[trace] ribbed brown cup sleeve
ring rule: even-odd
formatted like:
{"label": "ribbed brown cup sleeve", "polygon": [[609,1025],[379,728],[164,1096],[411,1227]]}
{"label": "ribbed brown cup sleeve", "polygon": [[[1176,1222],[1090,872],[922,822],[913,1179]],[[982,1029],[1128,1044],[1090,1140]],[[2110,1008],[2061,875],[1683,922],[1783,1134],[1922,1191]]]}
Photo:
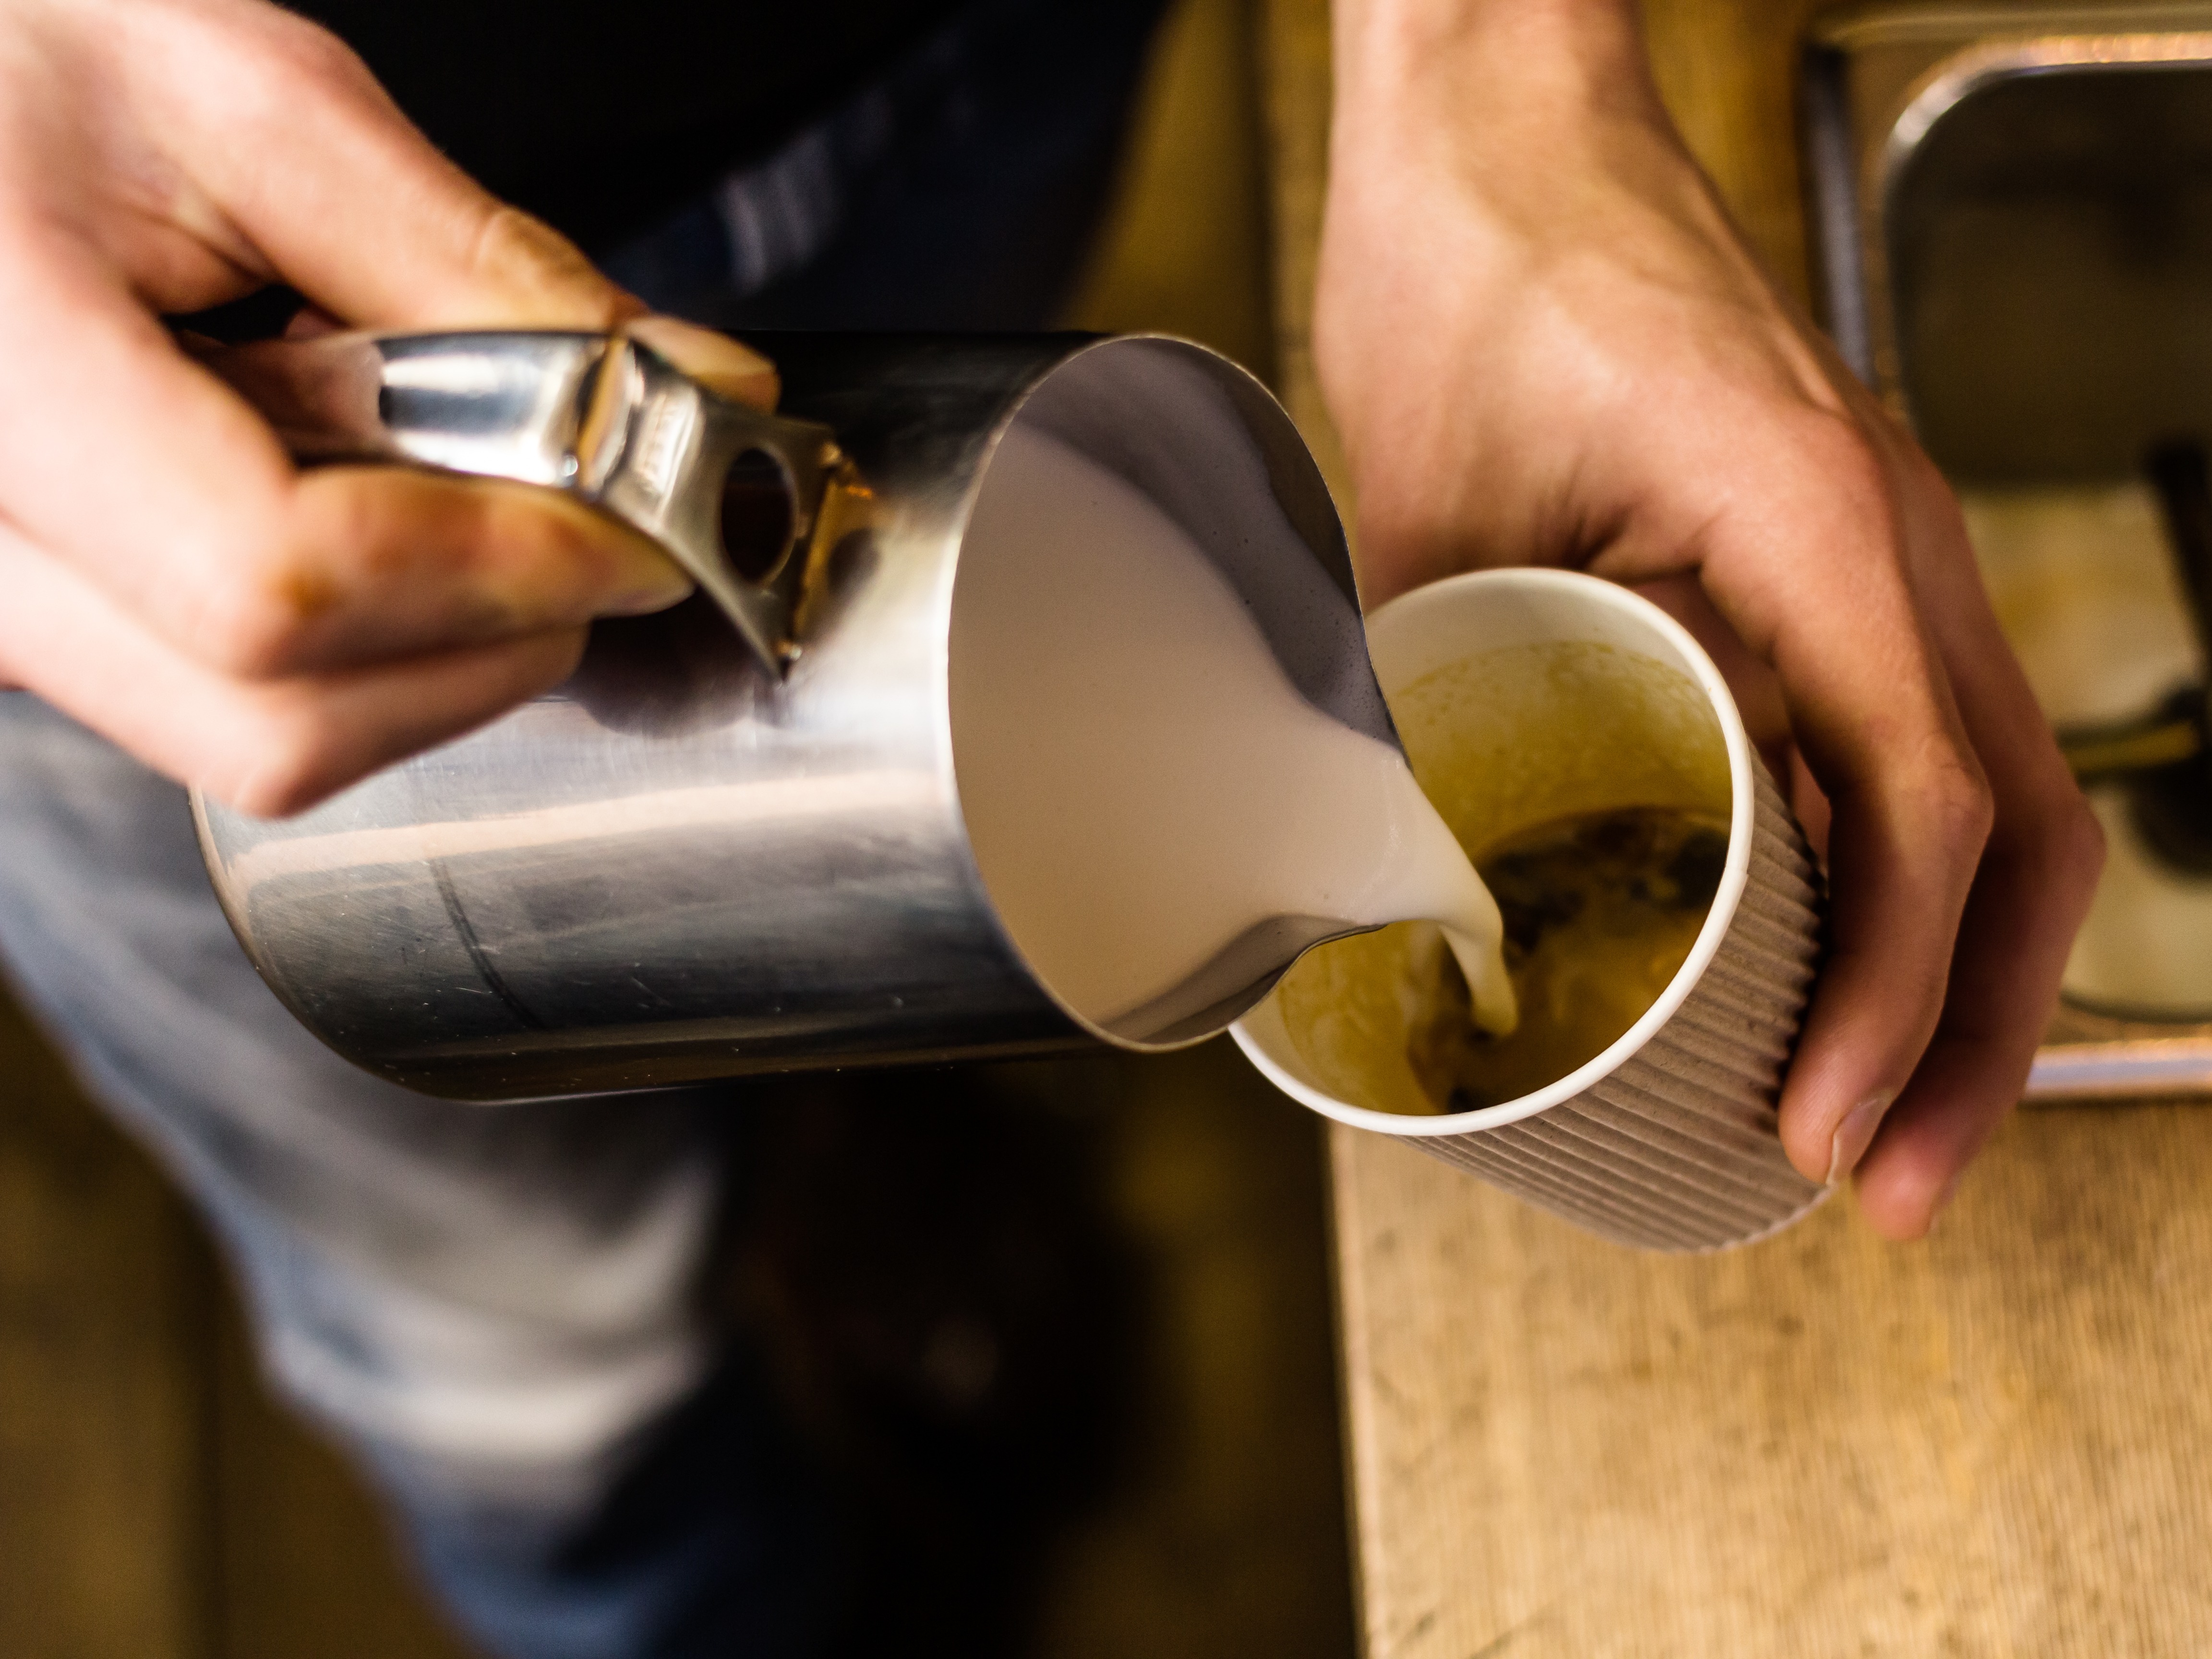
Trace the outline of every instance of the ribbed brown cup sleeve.
{"label": "ribbed brown cup sleeve", "polygon": [[1824,891],[1808,845],[1771,778],[1754,757],[1755,811],[1747,884],[1717,953],[1677,1012],[1630,1060],[1591,1088],[1542,1114],[1498,1127],[1454,1136],[1407,1138],[1424,1150],[1584,1228],[1628,1245],[1668,1251],[1709,1250],[1753,1241],[1800,1218],[1829,1191],[1797,1173],[1784,1155],[1775,1105],[1820,958]]}

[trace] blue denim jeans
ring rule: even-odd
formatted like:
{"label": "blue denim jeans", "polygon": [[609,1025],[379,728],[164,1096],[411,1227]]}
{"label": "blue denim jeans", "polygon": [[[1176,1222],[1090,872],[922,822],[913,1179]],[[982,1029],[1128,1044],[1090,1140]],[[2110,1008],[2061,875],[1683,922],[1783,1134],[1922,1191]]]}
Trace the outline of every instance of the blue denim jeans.
{"label": "blue denim jeans", "polygon": [[[238,951],[201,871],[182,792],[25,693],[0,694],[0,954],[18,990],[102,1103],[160,1157],[209,1219],[245,1291],[268,1376],[281,1392],[349,1449],[390,1500],[425,1574],[463,1627],[492,1652],[530,1659],[817,1654],[833,1641],[841,1578],[836,1521],[744,1356],[707,1316],[698,1290],[726,1173],[726,1096],[709,1091],[478,1109],[424,1099],[352,1068],[293,1023]],[[1086,246],[1158,5],[1154,0],[987,0],[840,110],[636,241],[601,253],[613,272],[656,306],[737,327],[1023,328],[1047,325]]]}

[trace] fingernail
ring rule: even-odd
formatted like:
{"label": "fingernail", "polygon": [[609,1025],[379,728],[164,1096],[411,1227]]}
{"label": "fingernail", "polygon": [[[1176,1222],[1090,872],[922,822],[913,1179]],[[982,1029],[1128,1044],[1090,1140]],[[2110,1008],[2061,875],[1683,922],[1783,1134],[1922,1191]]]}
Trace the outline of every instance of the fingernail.
{"label": "fingernail", "polygon": [[771,406],[778,390],[776,373],[768,359],[726,335],[669,317],[655,315],[625,325],[625,332],[665,358],[692,380],[740,401]]}
{"label": "fingernail", "polygon": [[689,597],[695,588],[692,580],[673,566],[664,563],[666,574],[627,590],[600,604],[596,614],[611,617],[635,617],[663,611]]}
{"label": "fingernail", "polygon": [[1832,1158],[1826,1181],[1832,1187],[1849,1176],[1862,1160],[1886,1112],[1895,1099],[1895,1091],[1883,1091],[1870,1096],[1854,1107],[1839,1123],[1832,1143]]}

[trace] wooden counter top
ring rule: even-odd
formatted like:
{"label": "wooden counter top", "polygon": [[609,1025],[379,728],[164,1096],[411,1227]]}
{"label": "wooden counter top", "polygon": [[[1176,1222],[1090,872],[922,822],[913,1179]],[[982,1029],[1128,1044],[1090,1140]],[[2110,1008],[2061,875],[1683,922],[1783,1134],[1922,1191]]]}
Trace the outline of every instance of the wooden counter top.
{"label": "wooden counter top", "polygon": [[2191,1654],[2212,1651],[2212,1583],[2202,1568],[2212,1518],[2204,1470],[2212,1461],[2212,1110],[2199,1104],[2033,1111],[2001,1133],[1926,1246],[1887,1247],[1838,1200],[1775,1242],[1711,1258],[1644,1256],[1601,1243],[1398,1145],[1343,1130],[1334,1142],[1338,1255],[1363,1624],[1371,1659],[1553,1655]]}
{"label": "wooden counter top", "polygon": [[[2185,1654],[2212,1651],[2212,1105],[2142,1103],[2030,1110],[2000,1133],[1928,1244],[1885,1246],[1839,1198],[1777,1241],[1708,1259],[1638,1255],[1590,1238],[1401,1145],[1340,1128],[1333,1143],[1337,1257],[1363,1625],[1370,1659],[1487,1659],[1491,1656]],[[1789,86],[1806,0],[1654,0],[1646,7],[1655,62],[1677,118],[1753,239],[1802,293],[1803,264]],[[1328,103],[1326,0],[1265,0],[1284,391],[1299,419],[1327,442],[1306,342]]]}

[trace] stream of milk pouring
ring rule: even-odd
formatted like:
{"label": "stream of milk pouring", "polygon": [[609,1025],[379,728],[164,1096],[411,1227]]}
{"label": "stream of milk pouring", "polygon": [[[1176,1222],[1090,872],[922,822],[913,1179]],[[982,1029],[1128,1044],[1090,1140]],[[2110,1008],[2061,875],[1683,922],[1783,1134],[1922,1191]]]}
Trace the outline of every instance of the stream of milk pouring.
{"label": "stream of milk pouring", "polygon": [[962,549],[951,627],[951,714],[957,785],[975,855],[998,913],[1031,967],[1066,1006],[1104,1025],[1175,988],[1251,926],[1283,915],[1341,919],[1348,928],[1414,919],[1440,923],[1465,975],[1479,1024],[1502,1034],[1516,1020],[1497,904],[1395,748],[1342,726],[1301,698],[1230,584],[1181,528],[1138,489],[1049,435],[1018,424],[1005,436],[988,472]]}

